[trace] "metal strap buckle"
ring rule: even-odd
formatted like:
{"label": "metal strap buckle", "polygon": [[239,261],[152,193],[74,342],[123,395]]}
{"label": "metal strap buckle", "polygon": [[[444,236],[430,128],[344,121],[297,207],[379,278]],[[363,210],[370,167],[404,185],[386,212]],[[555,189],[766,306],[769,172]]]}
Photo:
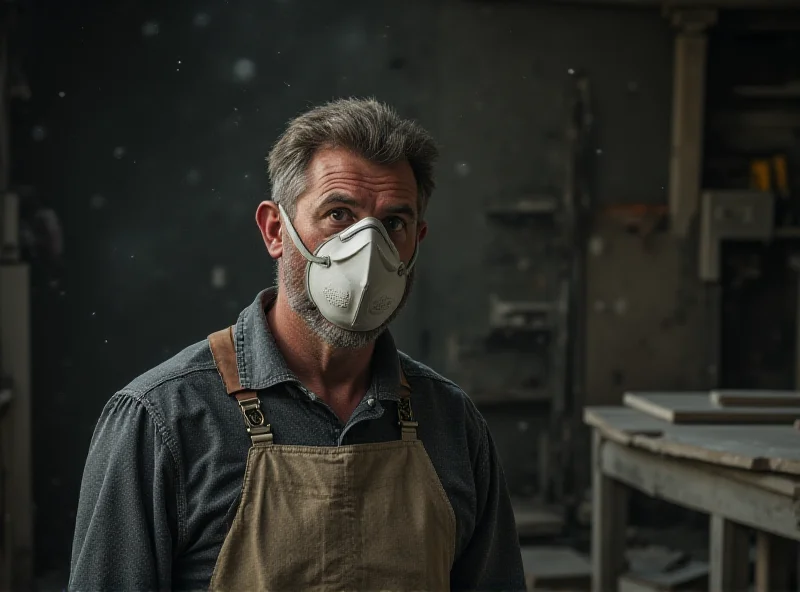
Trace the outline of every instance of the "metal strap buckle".
{"label": "metal strap buckle", "polygon": [[399,399],[398,404],[398,414],[400,423],[414,422],[412,409],[411,404],[410,397],[404,397]]}
{"label": "metal strap buckle", "polygon": [[401,429],[402,440],[416,440],[416,429],[419,423],[414,420],[410,397],[401,397],[398,402],[398,424],[400,425]]}
{"label": "metal strap buckle", "polygon": [[253,397],[246,399],[238,400],[240,408],[244,417],[247,431],[251,438],[253,444],[266,442],[271,443],[273,439],[273,435],[271,432],[271,425],[266,423],[266,419],[261,407],[260,400],[254,392]]}

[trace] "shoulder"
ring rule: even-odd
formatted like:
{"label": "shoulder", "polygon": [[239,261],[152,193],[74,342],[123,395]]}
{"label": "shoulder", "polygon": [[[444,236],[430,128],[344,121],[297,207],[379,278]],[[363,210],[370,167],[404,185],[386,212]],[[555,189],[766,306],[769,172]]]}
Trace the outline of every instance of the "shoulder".
{"label": "shoulder", "polygon": [[426,365],[414,359],[402,352],[398,352],[401,367],[412,388],[412,392],[418,393],[417,401],[435,408],[451,420],[462,420],[468,430],[474,433],[483,434],[486,429],[485,420],[466,392],[457,384]]}
{"label": "shoulder", "polygon": [[171,358],[148,370],[135,378],[117,393],[115,398],[133,399],[145,409],[157,425],[170,431],[178,424],[188,418],[206,413],[226,399],[224,386],[217,372],[207,339],[186,348]]}
{"label": "shoulder", "polygon": [[161,363],[138,376],[122,389],[123,392],[145,399],[150,399],[166,386],[176,381],[191,380],[195,374],[204,375],[216,372],[214,362],[207,339],[186,348],[171,358]]}
{"label": "shoulder", "polygon": [[465,392],[454,382],[438,373],[433,369],[418,361],[403,352],[398,351],[399,358],[402,370],[411,383],[423,384],[428,387],[445,393],[456,400],[461,400],[468,401],[469,399]]}
{"label": "shoulder", "polygon": [[[137,421],[144,421],[154,426],[161,440],[169,449],[179,470],[194,461],[200,453],[195,445],[199,433],[205,434],[205,450],[214,443],[222,441],[230,425],[237,425],[237,410],[227,394],[213,360],[208,341],[204,340],[189,346],[171,358],[139,375],[112,397],[105,409],[106,421],[114,421],[122,432],[136,432],[140,427]],[[138,408],[137,415],[130,414]]]}

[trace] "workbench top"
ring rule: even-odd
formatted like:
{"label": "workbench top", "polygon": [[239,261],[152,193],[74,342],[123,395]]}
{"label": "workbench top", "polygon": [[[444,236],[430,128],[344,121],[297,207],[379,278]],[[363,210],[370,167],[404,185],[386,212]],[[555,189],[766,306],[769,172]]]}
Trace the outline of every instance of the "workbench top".
{"label": "workbench top", "polygon": [[584,411],[584,420],[586,424],[600,431],[604,438],[629,446],[668,456],[695,460],[716,465],[754,472],[771,472],[800,477],[800,431],[792,425],[739,425],[675,424],[655,418],[635,409],[619,406],[607,407],[587,407]]}

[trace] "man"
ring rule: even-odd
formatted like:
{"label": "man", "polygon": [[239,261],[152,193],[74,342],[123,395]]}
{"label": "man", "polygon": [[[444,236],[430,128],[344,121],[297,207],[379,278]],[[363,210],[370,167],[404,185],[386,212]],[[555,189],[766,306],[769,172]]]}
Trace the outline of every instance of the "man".
{"label": "man", "polygon": [[268,157],[273,200],[260,203],[255,216],[269,255],[278,261],[278,288],[263,291],[230,328],[218,332],[136,379],[109,401],[96,427],[85,468],[74,541],[70,589],[83,590],[224,589],[228,590],[309,589],[364,590],[525,589],[513,514],[498,457],[484,419],[457,385],[398,351],[386,328],[409,296],[420,246],[428,230],[423,218],[433,187],[432,166],[437,153],[431,138],[423,129],[373,100],[341,100],[310,111],[293,120]]}

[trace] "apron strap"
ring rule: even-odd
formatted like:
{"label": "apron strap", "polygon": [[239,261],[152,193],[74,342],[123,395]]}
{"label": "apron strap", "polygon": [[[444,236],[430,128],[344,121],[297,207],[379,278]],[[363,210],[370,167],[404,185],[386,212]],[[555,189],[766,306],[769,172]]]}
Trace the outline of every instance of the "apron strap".
{"label": "apron strap", "polygon": [[398,423],[401,428],[401,436],[403,441],[412,441],[417,440],[417,429],[418,423],[414,419],[411,404],[411,388],[401,366],[400,371],[400,397],[398,401]]}
{"label": "apron strap", "polygon": [[[257,392],[242,387],[239,376],[233,336],[233,327],[229,327],[209,335],[208,340],[215,364],[228,394],[236,398],[244,417],[246,429],[254,444],[272,444],[273,438],[270,425],[266,421]],[[398,401],[398,423],[401,429],[402,441],[416,441],[418,423],[414,419],[411,403],[411,388],[401,367],[400,370],[400,397]]]}
{"label": "apron strap", "polygon": [[239,376],[233,337],[233,326],[210,335],[208,339],[213,358],[228,395],[235,397],[243,414],[247,431],[253,444],[272,444],[273,438],[270,425],[266,421],[257,392],[242,387]]}

